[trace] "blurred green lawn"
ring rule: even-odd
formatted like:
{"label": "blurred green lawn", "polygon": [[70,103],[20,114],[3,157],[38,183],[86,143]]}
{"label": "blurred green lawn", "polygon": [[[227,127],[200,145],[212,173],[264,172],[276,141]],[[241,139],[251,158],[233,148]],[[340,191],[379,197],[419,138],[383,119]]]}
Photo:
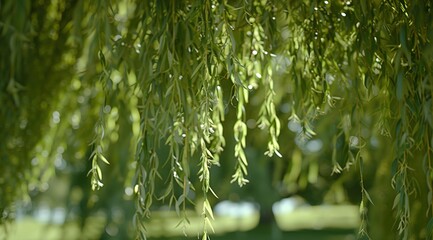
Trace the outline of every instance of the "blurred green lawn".
{"label": "blurred green lawn", "polygon": [[[78,223],[68,223],[64,225],[43,224],[31,218],[24,218],[13,224],[8,227],[8,237],[6,238],[4,229],[0,229],[0,239],[15,240],[91,240],[95,240],[99,239],[104,228],[105,222],[100,219],[89,219],[93,223],[88,225],[93,227],[86,227],[83,232],[80,232]],[[355,230],[306,230],[286,232],[279,230],[275,223],[271,222],[266,224],[261,224],[252,230],[245,232],[235,232],[211,236],[211,240],[231,240],[235,239],[240,240],[284,240],[288,239],[315,240],[356,240]],[[197,236],[183,237],[161,238],[147,238],[150,240],[184,240],[201,239]],[[108,239],[118,239],[115,236]]]}

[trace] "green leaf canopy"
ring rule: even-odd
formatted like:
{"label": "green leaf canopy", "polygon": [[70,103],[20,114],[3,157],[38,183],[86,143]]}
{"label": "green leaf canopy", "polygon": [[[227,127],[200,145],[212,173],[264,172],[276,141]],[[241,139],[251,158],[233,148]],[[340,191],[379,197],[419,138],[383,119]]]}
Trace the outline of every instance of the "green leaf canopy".
{"label": "green leaf canopy", "polygon": [[[212,172],[216,165],[233,164],[229,180],[241,186],[249,183],[248,170],[254,168],[248,158],[247,147],[252,146],[261,149],[266,156],[291,167],[283,176],[283,186],[301,185],[303,173],[311,183],[317,178],[319,166],[326,165],[330,169],[327,173],[342,174],[345,169],[359,172],[361,213],[364,218],[358,235],[367,236],[369,218],[374,224],[375,202],[390,202],[371,197],[367,189],[371,188],[373,192],[392,186],[391,206],[395,216],[394,233],[404,239],[430,238],[432,231],[432,197],[433,163],[431,158],[433,143],[432,95],[433,19],[431,2],[422,0],[356,1],[276,1],[254,0],[232,1],[178,1],[98,0],[94,1],[2,0],[0,4],[0,135],[0,208],[2,222],[12,217],[14,203],[50,179],[65,161],[71,166],[85,166],[94,191],[104,186],[105,169],[118,169],[121,181],[133,188],[136,211],[134,221],[139,236],[144,238],[145,230],[144,222],[154,200],[161,198],[175,204],[177,210],[184,208],[192,192],[202,194],[204,202],[202,211],[206,224],[213,216],[209,201],[213,193]],[[329,149],[327,160],[320,162],[307,153],[301,162],[298,156],[311,139],[321,139],[325,149]],[[231,151],[233,160],[222,159],[226,151]],[[307,170],[295,170],[302,165],[307,165]],[[382,236],[372,228],[372,235]]]}

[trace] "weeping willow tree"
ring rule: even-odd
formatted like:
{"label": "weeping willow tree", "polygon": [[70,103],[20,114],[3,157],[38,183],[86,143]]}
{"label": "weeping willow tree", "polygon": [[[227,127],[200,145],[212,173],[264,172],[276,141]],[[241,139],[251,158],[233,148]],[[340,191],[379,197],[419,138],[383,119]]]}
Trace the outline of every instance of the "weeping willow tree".
{"label": "weeping willow tree", "polygon": [[[433,14],[431,1],[380,0],[340,1],[273,1],[259,0],[237,1],[165,1],[0,0],[0,140],[0,207],[2,225],[14,217],[14,202],[29,198],[29,192],[41,189],[63,164],[85,166],[88,178],[84,177],[94,191],[104,189],[105,173],[114,170],[124,187],[132,187],[135,205],[134,225],[139,239],[145,239],[145,219],[151,216],[150,207],[160,200],[168,202],[182,214],[194,196],[201,195],[204,226],[203,239],[207,239],[213,216],[210,199],[217,194],[212,188],[220,182],[211,182],[213,169],[231,165],[229,183],[248,186],[250,170],[256,168],[245,152],[248,145],[257,147],[271,161],[286,168],[275,168],[274,179],[287,193],[315,181],[323,174],[337,176],[352,172],[359,182],[361,221],[359,238],[392,239],[431,239],[433,226],[432,173],[433,124],[432,105]],[[308,156],[301,151],[313,139],[322,139],[324,159]]]}

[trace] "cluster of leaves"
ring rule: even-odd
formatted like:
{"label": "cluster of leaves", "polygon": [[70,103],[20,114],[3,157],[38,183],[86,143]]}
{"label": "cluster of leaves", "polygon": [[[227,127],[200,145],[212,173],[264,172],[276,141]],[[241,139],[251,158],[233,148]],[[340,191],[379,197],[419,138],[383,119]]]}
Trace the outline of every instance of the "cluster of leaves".
{"label": "cluster of leaves", "polygon": [[[136,205],[135,225],[140,238],[145,238],[145,223],[154,200],[167,200],[181,214],[194,194],[202,194],[205,240],[213,217],[209,199],[212,193],[211,168],[218,165],[228,137],[236,139],[233,145],[236,162],[232,180],[241,186],[248,183],[247,134],[249,130],[247,110],[251,100],[258,101],[257,127],[267,133],[267,157],[282,157],[290,151],[280,149],[279,135],[285,122],[298,124],[297,137],[304,143],[324,132],[330,133],[332,140],[326,139],[332,149],[331,157],[332,173],[339,174],[353,165],[359,166],[361,187],[361,211],[363,218],[359,236],[367,236],[367,208],[372,201],[365,185],[365,164],[377,166],[391,162],[392,178],[391,183],[396,192],[394,206],[397,222],[397,231],[402,238],[408,239],[411,232],[420,237],[432,234],[433,219],[428,224],[419,219],[420,213],[413,210],[419,196],[424,198],[421,209],[432,219],[432,147],[433,142],[432,93],[432,62],[433,15],[430,2],[421,0],[411,1],[267,1],[263,0],[233,1],[138,1],[134,0],[114,1],[23,1],[0,1],[0,45],[0,63],[1,137],[5,144],[0,144],[0,208],[2,221],[9,218],[13,202],[29,192],[30,187],[44,182],[53,174],[55,163],[65,150],[75,157],[66,161],[78,162],[85,157],[89,141],[92,149],[90,175],[93,190],[103,187],[104,163],[114,164],[105,150],[115,147],[122,132],[128,132],[127,150],[135,154],[135,159],[122,159],[126,174],[125,183],[132,186]],[[370,154],[373,137],[382,137],[393,143],[392,157],[380,162]],[[334,128],[318,131],[325,118],[333,118]],[[224,122],[228,112],[236,111],[234,124],[230,126]],[[301,172],[289,172],[285,179],[295,181]],[[300,164],[299,151],[293,151],[292,164]],[[311,162],[310,180],[315,178],[311,172],[317,172],[317,162]],[[162,192],[157,187],[159,178],[165,183]],[[92,127],[96,131],[93,139],[86,134]],[[223,133],[229,128],[231,135]]]}

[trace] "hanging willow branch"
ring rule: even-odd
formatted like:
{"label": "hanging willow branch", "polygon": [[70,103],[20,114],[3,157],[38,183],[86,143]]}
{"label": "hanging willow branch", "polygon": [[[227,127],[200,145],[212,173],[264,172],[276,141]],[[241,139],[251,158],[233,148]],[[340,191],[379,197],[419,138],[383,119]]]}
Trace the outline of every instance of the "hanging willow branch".
{"label": "hanging willow branch", "polygon": [[[213,216],[210,199],[213,193],[212,169],[228,161],[220,158],[226,148],[234,148],[232,181],[242,185],[249,183],[248,170],[253,167],[248,157],[249,138],[253,136],[248,120],[255,118],[259,129],[267,134],[264,153],[268,157],[276,156],[286,162],[289,155],[299,155],[294,145],[282,147],[281,141],[290,136],[284,124],[292,123],[299,127],[296,138],[300,146],[313,138],[322,138],[329,142],[331,172],[337,175],[358,165],[360,171],[362,224],[359,233],[367,236],[368,208],[374,208],[375,199],[367,191],[366,166],[391,165],[391,184],[395,191],[394,209],[396,216],[395,232],[403,239],[428,237],[433,232],[432,171],[431,155],[433,147],[432,80],[432,7],[430,1],[337,1],[267,1],[263,0],[217,1],[156,1],[60,1],[0,1],[0,100],[3,105],[0,109],[1,138],[0,199],[1,224],[12,216],[12,207],[15,200],[25,198],[31,186],[38,185],[55,171],[43,172],[46,166],[54,166],[55,157],[65,151],[70,152],[71,164],[83,159],[88,145],[93,138],[90,173],[93,190],[103,186],[104,170],[117,162],[110,157],[110,149],[115,149],[121,131],[131,131],[128,152],[133,152],[134,158],[121,160],[130,163],[124,182],[132,182],[136,211],[134,219],[138,238],[145,239],[146,221],[156,200],[168,201],[181,215],[198,192],[203,200],[204,240],[212,229],[211,222]],[[377,145],[391,155],[384,159],[374,159],[370,153]],[[329,118],[337,119],[331,129],[318,131]],[[91,128],[96,129],[95,136],[88,136]],[[248,110],[258,108],[255,116]],[[71,99],[71,104],[66,104],[64,98]]]}

